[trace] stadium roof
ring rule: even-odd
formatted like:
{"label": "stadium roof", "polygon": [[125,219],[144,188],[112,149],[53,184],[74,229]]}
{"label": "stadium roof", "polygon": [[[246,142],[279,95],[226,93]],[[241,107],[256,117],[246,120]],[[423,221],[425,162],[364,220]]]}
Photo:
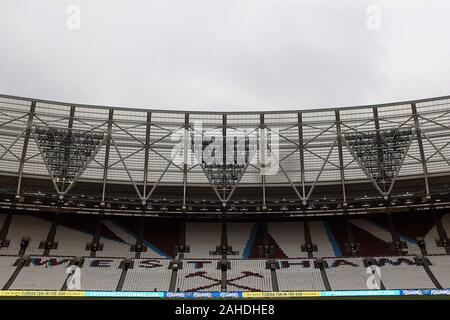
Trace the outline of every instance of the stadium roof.
{"label": "stadium roof", "polygon": [[[3,176],[15,177],[14,183],[6,193],[14,193],[17,199],[41,186],[36,181],[48,182],[51,186],[44,192],[58,194],[62,200],[78,192],[77,185],[84,183],[96,184],[103,204],[108,199],[110,186],[127,185],[140,204],[145,204],[160,196],[159,190],[165,187],[179,188],[178,196],[184,207],[188,205],[187,193],[193,188],[204,188],[226,208],[235,200],[248,197],[245,187],[261,190],[260,203],[263,209],[276,192],[268,191],[276,188],[283,191],[283,197],[307,205],[315,199],[327,197],[341,203],[369,195],[387,199],[405,191],[397,188],[401,180],[421,181],[407,191],[428,198],[442,191],[442,182],[433,182],[448,176],[450,161],[450,97],[444,97],[369,106],[320,109],[321,110],[225,113],[217,112],[167,111],[82,105],[7,96],[0,96],[0,171]],[[235,158],[232,165],[225,166],[219,163],[207,163],[194,152],[189,155],[193,161],[185,161],[184,153],[191,153],[194,134],[199,134],[208,146],[213,141],[234,134],[244,138],[256,134],[257,141],[261,144],[263,131],[267,140],[264,148],[278,168],[266,175],[261,174],[266,168],[258,157],[250,161],[248,157],[239,165]],[[239,151],[225,139],[222,143],[228,151],[220,153],[225,161],[226,153]],[[186,128],[189,143],[182,142]],[[23,183],[24,179],[31,179],[35,182]],[[243,153],[250,151],[246,144]],[[174,157],[174,149],[181,158]],[[195,127],[201,122],[202,128]],[[275,135],[279,142],[277,147]]]}

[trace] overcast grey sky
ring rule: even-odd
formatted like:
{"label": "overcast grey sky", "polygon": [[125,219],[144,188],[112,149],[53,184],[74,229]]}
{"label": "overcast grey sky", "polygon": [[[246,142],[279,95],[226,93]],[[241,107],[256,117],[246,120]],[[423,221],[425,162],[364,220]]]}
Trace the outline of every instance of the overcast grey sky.
{"label": "overcast grey sky", "polygon": [[[450,94],[450,2],[446,0],[398,0],[376,1],[354,0],[309,1],[289,0],[158,0],[77,0],[0,0],[0,93],[78,103],[186,110],[262,110],[301,109],[377,103],[430,97]],[[74,29],[74,11],[66,12],[73,4],[80,8],[80,29]]]}

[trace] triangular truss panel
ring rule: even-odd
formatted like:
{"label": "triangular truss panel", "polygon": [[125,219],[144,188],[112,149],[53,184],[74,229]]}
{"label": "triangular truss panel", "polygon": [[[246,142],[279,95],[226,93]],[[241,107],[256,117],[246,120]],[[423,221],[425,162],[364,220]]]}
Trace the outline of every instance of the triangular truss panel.
{"label": "triangular truss panel", "polygon": [[[375,196],[383,195],[383,192],[360,163],[359,158],[355,156],[348,144],[344,136],[374,131],[376,127],[376,122],[373,113],[366,110],[363,112],[352,110],[343,110],[339,112],[341,121],[340,126],[341,136],[339,137],[342,151],[342,159],[344,171],[344,176],[345,180],[354,180],[362,182],[368,182],[367,188],[364,195]],[[352,192],[352,185],[346,185],[346,191]]]}
{"label": "triangular truss panel", "polygon": [[[95,117],[87,114],[85,108],[75,108],[71,126],[73,130],[84,132],[102,133],[104,136],[104,144],[97,151],[91,162],[86,167],[81,177],[84,180],[93,180],[95,179],[102,180],[104,175],[104,169],[106,153],[106,149],[105,145],[108,139],[108,121],[109,109],[101,109],[97,111]],[[77,188],[75,186],[74,193]]]}
{"label": "triangular truss panel", "polygon": [[[103,166],[99,164],[98,156],[101,150],[106,138],[107,116],[108,110],[102,110],[98,112],[98,117],[89,116],[84,108],[76,108],[72,106],[41,102],[36,102],[29,114],[29,124],[27,133],[27,148],[23,160],[23,173],[27,175],[48,176],[48,180],[42,180],[42,193],[49,194],[55,192],[61,199],[72,189],[79,179],[102,179]],[[32,191],[36,189],[32,183],[25,183],[22,190]],[[50,181],[48,186],[45,182]]]}
{"label": "triangular truss panel", "polygon": [[409,126],[403,128],[387,129],[378,131],[376,130],[372,131],[347,133],[345,135],[346,144],[352,154],[363,169],[368,177],[373,180],[382,192],[388,192],[390,189],[398,174],[411,143],[413,131]]}
{"label": "triangular truss panel", "polygon": [[[219,199],[223,202],[227,202],[234,192],[244,175],[252,160],[256,155],[256,149],[252,149],[249,144],[250,142],[246,136],[237,137],[230,146],[230,141],[226,142],[225,156],[223,152],[223,141],[222,136],[218,137],[213,137],[209,139],[203,135],[200,140],[195,138],[195,132],[191,136],[191,141],[192,151],[199,165],[202,169],[209,183],[210,183]],[[201,140],[201,148],[195,147]],[[221,140],[218,144],[216,139]]]}
{"label": "triangular truss panel", "polygon": [[35,140],[48,171],[59,192],[63,192],[65,187],[69,188],[71,184],[77,180],[82,174],[103,143],[104,139],[104,132],[98,131],[83,131],[65,128],[60,128],[41,126],[37,126],[32,130]]}

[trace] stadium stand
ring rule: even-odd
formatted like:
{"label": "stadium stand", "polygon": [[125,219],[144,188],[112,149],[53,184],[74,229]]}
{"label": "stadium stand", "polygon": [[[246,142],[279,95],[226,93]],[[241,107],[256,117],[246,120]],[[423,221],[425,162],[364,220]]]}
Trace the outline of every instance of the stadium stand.
{"label": "stadium stand", "polygon": [[438,247],[435,240],[439,239],[439,235],[436,226],[434,226],[430,229],[431,230],[425,234],[424,240],[426,248],[428,254],[445,254],[446,252],[445,248],[441,247]]}
{"label": "stadium stand", "polygon": [[222,274],[221,269],[217,270],[217,266],[218,260],[194,259],[196,260],[183,260],[183,269],[179,270],[178,269],[176,289],[180,291],[221,291],[221,284]]}
{"label": "stadium stand", "polygon": [[364,266],[363,259],[359,258],[344,258],[340,259],[326,259],[328,267],[325,271],[332,290],[367,290],[367,279],[368,277],[367,268]]}
{"label": "stadium stand", "polygon": [[374,257],[374,264],[380,267],[380,278],[386,289],[435,289],[435,286],[425,271],[422,266],[417,266],[413,256],[393,256],[389,257]]}
{"label": "stadium stand", "polygon": [[135,259],[133,262],[133,268],[128,270],[122,290],[125,291],[169,291],[169,289],[172,271],[169,267],[170,260],[158,259]]}
{"label": "stadium stand", "polygon": [[367,219],[352,219],[352,224],[364,230],[369,233],[373,236],[386,243],[392,242],[392,236],[390,232],[390,231],[385,228],[383,228],[379,225],[374,224],[371,220]]}
{"label": "stadium stand", "polygon": [[1,247],[0,254],[7,255],[18,255],[21,249],[21,244],[23,239],[28,239],[29,241],[24,254],[31,255],[42,255],[44,251],[44,248],[39,248],[41,241],[45,240],[50,229],[51,223],[41,218],[34,216],[18,214],[13,216],[7,236],[10,241],[8,248]]}
{"label": "stadium stand", "polygon": [[189,223],[189,221],[186,225],[186,245],[190,247],[190,251],[184,254],[186,258],[213,258],[214,256],[219,257],[219,256],[210,254],[210,252],[214,252],[217,246],[219,246],[221,242],[221,223],[199,223],[195,222]]}
{"label": "stadium stand", "polygon": [[277,243],[285,255],[289,258],[296,258],[307,257],[307,253],[301,251],[301,245],[305,243],[304,229],[303,222],[299,221],[295,221],[291,222],[268,222],[268,231],[272,237]]}
{"label": "stadium stand", "polygon": [[[436,241],[439,237],[437,232],[432,214],[426,212],[421,214],[406,214],[402,213],[394,215],[392,217],[395,223],[396,228],[400,235],[400,238],[406,242],[408,247],[407,252],[409,254],[421,254],[421,251],[417,243],[417,238],[424,238],[425,246],[428,254],[445,253],[445,249],[436,247]],[[408,224],[403,222],[408,219]]]}
{"label": "stadium stand", "polygon": [[265,264],[266,260],[231,260],[231,269],[227,271],[227,287],[228,291],[272,291],[272,283],[270,270],[267,270]]}
{"label": "stadium stand", "polygon": [[57,248],[50,250],[50,255],[63,256],[75,256],[80,257],[85,256],[89,256],[90,251],[86,249],[86,244],[91,242],[95,231],[96,217],[84,216],[63,215],[59,218],[54,241],[57,242]]}
{"label": "stadium stand", "polygon": [[8,214],[1,214],[0,212],[0,230],[2,225],[3,226],[4,223],[6,219],[7,215]]}
{"label": "stadium stand", "polygon": [[288,260],[283,260],[279,261],[280,268],[276,270],[277,279],[280,291],[302,291],[325,290],[323,279],[320,270],[315,268],[313,259],[290,259]]}
{"label": "stadium stand", "polygon": [[441,255],[439,256],[429,256],[427,257],[431,264],[429,267],[435,277],[440,284],[443,288],[450,288],[450,256],[446,255]]}
{"label": "stadium stand", "polygon": [[434,289],[436,288],[422,267],[418,266],[389,266],[387,267],[381,267],[381,279],[387,290],[388,289]]}
{"label": "stadium stand", "polygon": [[441,219],[441,222],[444,229],[448,238],[450,235],[450,214],[447,213],[446,215],[445,213]]}
{"label": "stadium stand", "polygon": [[16,269],[15,263],[18,259],[20,257],[14,256],[0,256],[0,288],[3,288],[10,278],[15,271]]}
{"label": "stadium stand", "polygon": [[175,256],[175,247],[179,242],[180,227],[178,221],[160,219],[156,224],[154,220],[146,220],[144,223],[143,245],[147,247],[147,251],[141,253],[141,258],[170,258]]}
{"label": "stadium stand", "polygon": [[102,222],[100,242],[103,246],[102,249],[96,252],[96,257],[128,257],[130,258],[135,256],[135,253],[131,251],[131,246],[135,244],[136,240],[136,237],[132,235],[124,229],[118,224],[114,220],[108,219],[104,219]]}
{"label": "stadium stand", "polygon": [[228,245],[232,247],[233,251],[237,253],[236,255],[233,255],[233,258],[247,258],[250,256],[250,252],[252,248],[255,237],[256,230],[255,232],[256,225],[252,223],[245,222],[241,223],[227,223],[227,229]]}
{"label": "stadium stand", "polygon": [[[372,269],[380,270],[380,287],[387,289],[450,288],[450,204],[448,156],[450,97],[421,100],[375,106],[283,112],[241,113],[175,112],[78,105],[4,96],[0,96],[0,144],[6,150],[0,160],[0,286],[6,290],[67,290],[67,266],[80,268],[82,290],[123,291],[293,291],[367,289]],[[263,128],[280,132],[278,171],[262,176],[264,165],[250,162],[252,138],[262,148],[266,142]],[[185,156],[189,146],[204,151],[217,138],[222,139],[222,156],[232,162],[224,164],[209,163],[197,153],[195,164],[170,161],[175,147],[180,145]],[[244,146],[234,141],[231,149],[228,139],[236,128],[243,131],[258,128],[255,136],[246,136]],[[239,163],[237,154],[226,156],[243,146],[244,163]],[[176,131],[184,129],[185,144],[172,137]],[[198,132],[193,127],[198,121],[204,127]],[[214,130],[218,137],[206,137]]]}
{"label": "stadium stand", "polygon": [[316,257],[328,257],[341,256],[340,250],[336,242],[332,233],[331,228],[327,227],[328,223],[318,220],[320,221],[310,221],[309,224],[310,231],[313,244],[317,245],[317,251],[312,254]]}
{"label": "stadium stand", "polygon": [[15,279],[12,286],[9,288],[12,290],[60,290],[63,286],[68,276],[66,270],[72,259],[67,257],[50,258],[44,257],[31,257],[31,263],[27,266],[23,267]]}
{"label": "stadium stand", "polygon": [[116,290],[121,273],[122,269],[119,269],[121,259],[108,259],[106,258],[102,259],[88,258],[84,260],[84,264],[81,270],[81,289],[84,290],[112,291]]}

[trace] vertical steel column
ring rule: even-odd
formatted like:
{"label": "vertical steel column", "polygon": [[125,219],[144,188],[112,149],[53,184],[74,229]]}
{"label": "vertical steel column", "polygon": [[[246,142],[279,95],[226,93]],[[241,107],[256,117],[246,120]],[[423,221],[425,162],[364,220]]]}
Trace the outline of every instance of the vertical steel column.
{"label": "vertical steel column", "polygon": [[391,233],[394,245],[395,244],[400,244],[401,242],[401,240],[399,235],[396,229],[395,223],[393,218],[391,214],[391,212],[387,212],[387,217],[388,223]]}
{"label": "vertical steel column", "polygon": [[188,132],[189,124],[189,114],[187,113],[186,112],[185,117],[183,141],[183,155],[184,159],[183,164],[183,203],[182,207],[183,211],[187,210],[186,202],[187,186],[187,173],[188,153],[190,148],[189,145],[189,134],[188,136],[189,130]]}
{"label": "vertical steel column", "polygon": [[335,110],[336,123],[337,131],[338,146],[339,156],[339,161],[340,173],[342,189],[343,201],[343,205],[346,206],[347,204],[346,194],[345,181],[345,176],[343,160],[342,145],[341,123],[339,110]]}
{"label": "vertical steel column", "polygon": [[32,122],[33,122],[33,117],[35,112],[36,102],[37,101],[32,101],[28,118],[27,127],[25,134],[24,142],[23,147],[20,163],[18,173],[18,180],[16,192],[16,197],[15,195],[16,200],[20,199],[22,180],[24,166],[27,152],[30,135]]}
{"label": "vertical steel column", "polygon": [[305,249],[309,248],[308,247],[312,249],[312,251],[310,250],[306,250],[308,255],[309,260],[310,259],[313,258],[313,252],[314,245],[313,245],[310,231],[309,227],[308,218],[309,217],[305,216],[303,221],[304,223],[304,227],[305,245]]}
{"label": "vertical steel column", "polygon": [[105,198],[106,186],[108,171],[109,160],[110,146],[111,137],[112,129],[113,113],[113,109],[110,109],[109,111],[108,124],[107,133],[106,146],[104,164],[103,180],[102,195],[101,205],[104,206],[105,204]]}
{"label": "vertical steel column", "polygon": [[[298,113],[298,129],[299,143],[300,163],[301,178],[302,188],[302,198],[305,199],[306,194],[305,189],[305,180],[304,159],[304,153],[303,142],[304,144],[303,137],[303,126],[302,113]],[[306,204],[306,202],[307,201],[303,200],[303,204]]]}
{"label": "vertical steel column", "polygon": [[348,250],[355,257],[358,253],[358,248],[356,244],[355,237],[353,233],[353,229],[350,220],[347,208],[344,208],[344,214],[343,214],[346,231],[347,236]]}
{"label": "vertical steel column", "polygon": [[136,240],[135,247],[140,247],[141,249],[140,251],[136,251],[135,255],[135,259],[140,259],[141,254],[141,250],[145,249],[144,248],[143,246],[144,236],[145,216],[143,214],[139,219],[138,231],[138,235]]}
{"label": "vertical steel column", "polygon": [[[70,137],[72,131],[74,118],[75,114],[75,107],[71,105],[68,126],[68,133],[65,138]],[[68,176],[67,173],[67,167],[63,166],[62,170],[62,174],[63,178],[62,180],[60,192],[64,193],[65,182],[65,178],[64,177]],[[66,146],[65,145],[64,152],[64,162],[69,164],[70,160],[70,147]],[[69,184],[70,186],[70,181]]]}
{"label": "vertical steel column", "polygon": [[264,216],[260,226],[262,228],[263,234],[263,256],[265,259],[269,259],[272,257],[271,254],[271,250],[269,241],[269,237],[267,221],[267,214],[264,214]]}
{"label": "vertical steel column", "polygon": [[91,251],[90,256],[91,258],[95,258],[97,250],[102,249],[100,243],[101,234],[102,226],[102,222],[104,214],[102,211],[98,216],[98,218],[95,233],[94,233],[92,242],[89,244],[87,249]]}
{"label": "vertical steel column", "polygon": [[380,164],[380,172],[381,176],[383,179],[383,184],[382,188],[383,193],[386,193],[386,187],[384,179],[386,175],[385,170],[383,165],[384,161],[384,153],[383,155],[381,136],[379,122],[378,110],[377,107],[373,107],[374,122],[376,131],[376,144],[378,156],[378,160]]}
{"label": "vertical steel column", "polygon": [[[261,165],[265,165],[266,159],[265,160],[266,152],[266,145],[265,134],[263,131],[265,127],[265,119],[264,114],[260,114],[259,138],[259,139],[262,139],[262,143],[261,140],[257,141],[257,142],[260,146],[257,150],[260,154],[260,161]],[[263,209],[264,213],[267,209],[266,200],[266,179],[263,171],[262,169],[260,173],[261,175],[262,182],[263,204]]]}
{"label": "vertical steel column", "polygon": [[[226,160],[227,154],[227,149],[226,151],[227,146],[226,142],[227,128],[227,115],[223,113],[222,120],[222,141],[223,139],[222,154],[223,163],[222,170],[223,170],[222,174],[226,176],[226,172],[227,158]],[[224,186],[223,189],[223,207],[225,207],[227,203],[226,202],[227,197],[226,190],[226,186]]]}
{"label": "vertical steel column", "polygon": [[[227,258],[228,248],[227,226],[226,216],[226,212],[224,209],[222,216],[221,235],[220,252],[222,256],[222,259],[226,259]],[[223,251],[224,247],[226,251],[224,253]]]}
{"label": "vertical steel column", "polygon": [[149,155],[150,134],[151,120],[151,112],[147,112],[146,129],[145,151],[144,165],[143,190],[143,197],[145,200],[146,196],[146,194],[148,175]]}
{"label": "vertical steel column", "polygon": [[416,105],[417,104],[413,103],[411,105],[415,128],[420,154],[421,160],[424,176],[426,191],[426,198],[429,199],[430,197],[430,193],[428,179],[428,173],[426,161],[424,153],[420,124],[418,118]]}

